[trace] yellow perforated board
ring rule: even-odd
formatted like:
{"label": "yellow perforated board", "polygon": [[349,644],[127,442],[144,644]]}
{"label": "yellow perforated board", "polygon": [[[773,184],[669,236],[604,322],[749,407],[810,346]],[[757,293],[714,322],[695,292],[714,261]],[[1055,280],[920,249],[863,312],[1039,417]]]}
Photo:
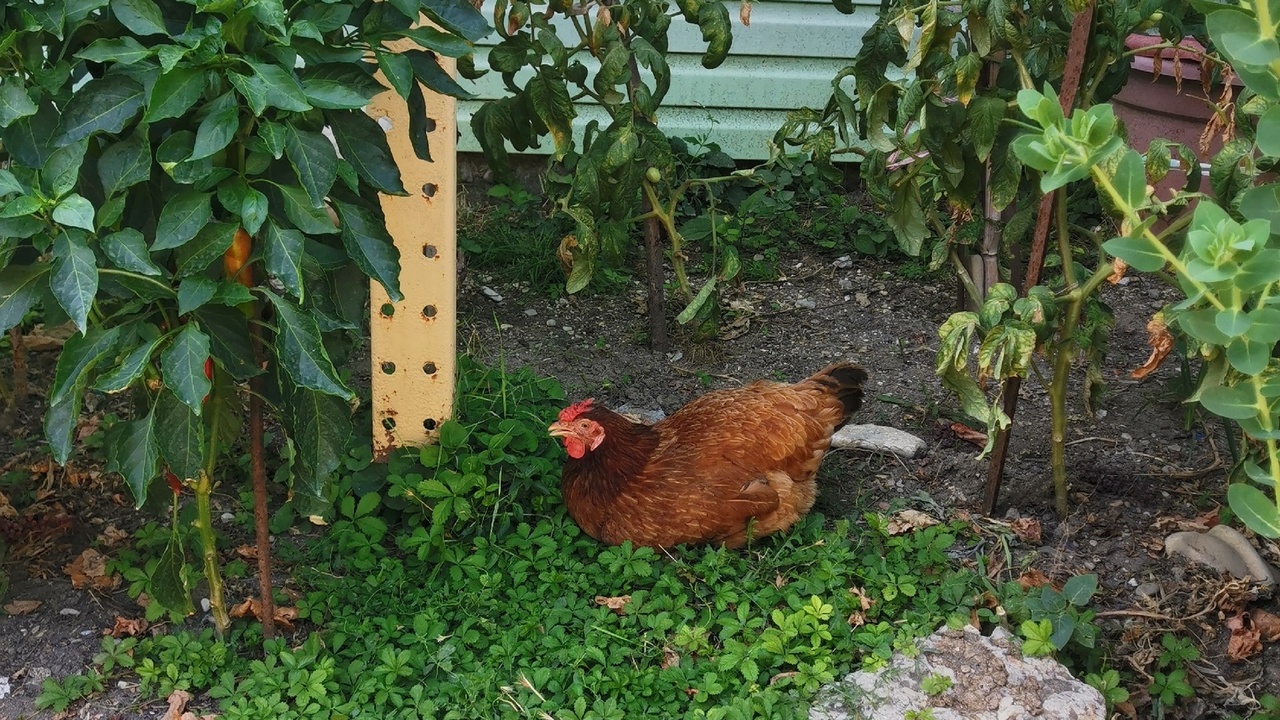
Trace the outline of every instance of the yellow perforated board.
{"label": "yellow perforated board", "polygon": [[[392,449],[435,442],[439,425],[452,414],[456,368],[456,101],[423,88],[428,116],[435,122],[428,135],[433,163],[419,160],[412,149],[407,103],[392,90],[377,96],[367,111],[387,129],[387,139],[409,195],[404,197],[383,195],[381,199],[388,230],[400,254],[400,288],[405,298],[393,304],[380,284],[374,281],[371,290],[371,355],[374,457],[383,461]],[[389,45],[394,52],[418,48],[411,40]],[[455,61],[440,57],[441,66],[452,75],[456,70]]]}

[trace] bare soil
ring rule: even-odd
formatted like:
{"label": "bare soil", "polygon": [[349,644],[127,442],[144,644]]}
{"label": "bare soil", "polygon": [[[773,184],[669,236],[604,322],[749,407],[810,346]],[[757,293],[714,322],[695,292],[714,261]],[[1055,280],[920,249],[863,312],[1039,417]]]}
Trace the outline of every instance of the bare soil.
{"label": "bare soil", "polygon": [[[582,295],[561,299],[466,270],[459,281],[459,348],[487,362],[532,367],[562,380],[571,397],[670,413],[703,391],[762,378],[797,380],[835,359],[853,359],[872,375],[866,401],[854,422],[892,425],[926,439],[929,452],[917,461],[853,451],[835,452],[825,463],[819,511],[830,518],[908,505],[940,515],[977,518],[988,466],[976,445],[958,438],[949,425],[963,416],[934,373],[938,326],[956,306],[954,282],[945,277],[906,278],[895,264],[855,257],[852,268],[843,268],[830,256],[815,254],[789,260],[779,281],[750,283],[728,294],[725,327],[732,339],[692,344],[672,319],[673,343],[665,355],[647,349],[642,285],[637,281],[612,295]],[[1192,678],[1198,696],[1169,717],[1210,718],[1245,711],[1251,698],[1280,691],[1275,647],[1235,664],[1226,659],[1226,614],[1243,592],[1235,584],[1163,554],[1163,538],[1173,531],[1192,528],[1221,503],[1230,456],[1219,423],[1188,422],[1170,389],[1180,370],[1174,358],[1144,383],[1127,378],[1148,357],[1145,323],[1174,294],[1152,280],[1134,277],[1125,286],[1105,286],[1102,297],[1117,313],[1104,373],[1109,388],[1096,416],[1086,417],[1080,399],[1084,366],[1073,372],[1069,457],[1072,513],[1065,519],[1053,512],[1049,467],[1047,394],[1034,380],[1023,385],[997,522],[1030,517],[1043,527],[1041,543],[1014,542],[1011,567],[999,546],[983,548],[989,568],[1009,578],[1032,566],[1059,582],[1077,573],[1098,572],[1102,591],[1096,602],[1116,666],[1150,672],[1162,631],[1186,631],[1197,637],[1204,656]],[[44,403],[34,398],[21,409],[14,431],[0,441],[0,469],[29,474],[44,490],[31,496],[51,509],[59,505],[76,521],[73,529],[25,550],[13,546],[5,569],[14,579],[4,599],[41,599],[38,611],[19,617],[0,617],[0,676],[9,678],[13,694],[0,701],[0,718],[52,717],[31,706],[43,679],[83,671],[117,615],[139,617],[138,605],[121,590],[105,593],[72,589],[62,568],[112,524],[129,532],[142,521],[131,508],[121,483],[90,468],[48,469],[35,451],[15,450],[15,437],[36,449]],[[73,708],[73,716],[88,718],[155,718],[163,705],[141,703],[127,686]],[[31,358],[32,387],[42,392],[51,376],[53,353],[35,353]],[[1261,541],[1263,556],[1280,565],[1280,549]],[[1155,600],[1145,601],[1134,588],[1156,582]],[[231,497],[219,497],[215,514],[238,508]],[[503,295],[497,303],[480,291],[484,285]],[[250,590],[233,585],[228,594]]]}

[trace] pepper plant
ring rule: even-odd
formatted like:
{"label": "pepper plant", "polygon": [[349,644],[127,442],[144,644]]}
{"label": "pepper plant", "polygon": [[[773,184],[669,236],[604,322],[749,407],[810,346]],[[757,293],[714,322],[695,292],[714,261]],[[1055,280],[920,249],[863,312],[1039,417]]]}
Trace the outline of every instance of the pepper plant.
{"label": "pepper plant", "polygon": [[[1102,384],[1100,366],[1114,317],[1094,291],[1108,275],[1091,230],[1072,224],[1067,193],[1080,189],[1057,184],[1047,193],[1019,150],[1018,92],[1048,84],[1061,89],[1064,114],[1088,110],[1118,92],[1129,78],[1131,54],[1124,45],[1128,35],[1157,29],[1167,41],[1146,51],[1167,48],[1202,26],[1201,17],[1188,2],[1064,0],[968,0],[954,4],[890,0],[864,37],[855,62],[834,78],[832,97],[824,108],[795,111],[775,138],[778,145],[802,144],[819,132],[834,132],[836,141],[813,146],[831,151],[815,156],[820,163],[844,152],[863,155],[861,169],[873,197],[883,208],[900,247],[908,255],[930,257],[930,268],[953,267],[968,308],[942,326],[938,370],[945,385],[957,393],[968,411],[988,426],[992,456],[987,489],[987,511],[993,511],[1021,378],[1040,373],[1030,360],[1037,350],[1052,354],[1051,371],[1045,379],[1053,405],[1054,471],[1058,508],[1066,512],[1066,470],[1059,436],[1065,436],[1065,395],[1072,359],[1083,356],[1089,362],[1083,396],[1090,405]],[[1104,118],[1079,116],[1098,133]],[[1184,161],[1195,159],[1188,149],[1176,147]]]}
{"label": "pepper plant", "polygon": [[[491,28],[470,4],[459,0],[338,0],[16,0],[0,11],[0,330],[16,326],[36,307],[50,325],[69,320],[78,329],[59,357],[44,423],[53,458],[63,464],[73,455],[77,423],[88,391],[127,396],[131,418],[110,428],[106,441],[108,469],[122,476],[139,507],[168,483],[175,510],[181,493],[192,492],[212,613],[219,632],[227,627],[210,506],[211,491],[226,479],[217,464],[238,441],[247,415],[249,421],[266,622],[271,622],[262,423],[264,404],[286,432],[294,460],[290,494],[302,515],[324,513],[324,485],[345,453],[354,396],[330,355],[363,326],[367,295],[354,289],[371,277],[398,300],[398,254],[384,228],[378,193],[407,194],[382,130],[362,109],[388,84],[410,107],[413,144],[419,158],[430,159],[423,89],[460,96],[466,93],[439,65],[439,56],[465,57]],[[182,581],[186,551],[176,533],[151,579],[152,598],[168,607],[191,612],[190,588]],[[421,48],[392,53],[388,42],[414,41]],[[421,11],[442,29],[415,27]]]}
{"label": "pepper plant", "polygon": [[[493,168],[507,173],[506,143],[520,151],[535,146],[548,134],[554,144],[553,184],[557,209],[575,220],[577,232],[565,238],[560,251],[571,267],[566,288],[571,294],[587,287],[598,265],[617,264],[626,254],[634,223],[645,222],[651,340],[660,347],[665,344],[661,234],[665,231],[680,290],[688,307],[679,320],[686,323],[700,310],[715,287],[715,277],[700,294],[695,294],[683,273],[682,240],[673,223],[673,209],[691,185],[677,181],[670,142],[658,127],[658,109],[670,86],[671,74],[666,57],[670,27],[676,17],[699,28],[707,47],[701,61],[706,69],[720,66],[732,46],[731,20],[725,4],[708,0],[631,0],[622,4],[613,0],[551,0],[544,9],[533,9],[543,3],[501,0],[494,7],[494,24],[503,40],[488,53],[489,71],[500,73],[510,95],[485,103],[472,118],[472,129]],[[597,103],[607,113],[607,125],[594,120],[586,124],[580,145],[574,138],[575,102],[587,98]],[[733,278],[739,265],[735,254],[726,251],[712,273],[722,281]],[[749,22],[750,3],[743,3],[742,22]],[[485,72],[471,68],[474,78]]]}
{"label": "pepper plant", "polygon": [[[1199,386],[1189,400],[1238,426],[1248,440],[1238,458],[1227,494],[1230,507],[1250,529],[1272,539],[1280,535],[1280,362],[1273,356],[1280,337],[1280,214],[1280,183],[1266,181],[1280,157],[1280,3],[1241,1],[1238,6],[1203,2],[1209,36],[1247,88],[1235,102],[1236,137],[1213,161],[1209,175],[1213,197],[1184,189],[1168,200],[1157,197],[1150,188],[1168,169],[1168,157],[1151,151],[1144,160],[1137,152],[1089,135],[1057,116],[1029,113],[1040,127],[1020,140],[1029,160],[1045,170],[1044,184],[1090,177],[1103,197],[1123,217],[1120,234],[1105,243],[1102,249],[1138,271],[1168,272],[1187,297],[1163,311],[1163,319],[1202,363]],[[1188,222],[1173,222],[1160,232],[1153,225],[1173,208],[1194,199],[1199,201]],[[1044,107],[1043,95],[1028,90],[1019,99],[1023,107]]]}

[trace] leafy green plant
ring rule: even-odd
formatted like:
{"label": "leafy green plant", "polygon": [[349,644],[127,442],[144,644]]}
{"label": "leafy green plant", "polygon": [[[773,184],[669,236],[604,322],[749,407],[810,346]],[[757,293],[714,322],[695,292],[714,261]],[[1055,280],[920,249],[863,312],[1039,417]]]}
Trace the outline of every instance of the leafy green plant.
{"label": "leafy green plant", "polygon": [[1098,673],[1087,673],[1084,681],[1096,689],[1102,694],[1108,711],[1112,710],[1117,703],[1128,702],[1130,695],[1129,691],[1121,685],[1121,680],[1119,672],[1113,669],[1108,669]]}
{"label": "leafy green plant", "polygon": [[[369,276],[399,300],[398,255],[385,230],[377,193],[407,194],[381,129],[362,109],[384,87],[375,69],[409,106],[416,154],[429,160],[423,90],[466,96],[439,64],[438,56],[466,56],[490,27],[473,7],[448,0],[326,2],[263,0],[190,4],[176,0],[91,0],[87,2],[7,3],[0,12],[0,140],[0,329],[12,328],[36,305],[49,325],[71,320],[79,332],[65,344],[50,392],[45,428],[55,460],[68,461],[83,400],[88,391],[129,395],[133,413],[106,435],[107,468],[123,477],[139,507],[152,492],[172,492],[176,515],[180,492],[194,493],[198,542],[217,630],[228,627],[208,498],[221,479],[217,463],[238,440],[247,416],[260,514],[266,515],[261,439],[264,403],[285,429],[297,453],[292,493],[302,515],[324,512],[325,485],[344,453],[353,394],[335,369],[329,351],[364,319],[364,295],[349,290]],[[153,599],[182,614],[192,609],[184,568],[187,553],[176,528],[150,579]],[[425,48],[393,53],[388,46],[405,38]],[[414,28],[421,11],[444,29]],[[250,384],[247,407],[238,390]],[[321,131],[330,128],[338,148]]]}
{"label": "leafy green plant", "polygon": [[[793,112],[774,140],[779,146],[802,144],[824,135],[831,140],[812,144],[818,163],[846,153],[863,155],[861,174],[885,179],[867,186],[885,212],[900,249],[910,257],[928,257],[930,271],[950,266],[964,289],[972,313],[949,322],[937,368],[973,416],[988,425],[991,451],[988,503],[994,504],[1020,384],[1035,349],[1053,355],[1050,379],[1054,439],[1063,435],[1067,367],[1081,353],[1091,361],[1084,401],[1089,406],[1103,379],[1097,365],[1105,351],[1111,311],[1093,297],[1098,275],[1084,268],[1093,244],[1089,232],[1069,225],[1066,194],[1037,182],[1016,142],[1020,130],[1014,101],[1025,89],[1067,83],[1066,108],[1087,109],[1117,93],[1130,74],[1126,36],[1157,27],[1164,38],[1180,40],[1200,17],[1187,3],[1132,0],[1106,3],[967,1],[957,6],[896,0],[885,4],[875,24],[865,33],[856,61],[833,79],[833,94],[823,110],[805,109]],[[1031,293],[1036,286],[1051,290],[1058,308],[1054,320],[1036,319],[1042,331],[1035,343],[1024,316],[1002,317],[1014,299],[1046,304]],[[1057,509],[1066,512],[1065,456],[1056,440],[1053,464]],[[1020,292],[985,308],[989,317],[979,326],[978,312],[994,287],[1021,285]],[[959,361],[979,347],[981,365],[974,369]],[[1072,41],[1081,65],[1066,61]],[[1100,257],[1093,270],[1102,270],[1106,260]],[[989,392],[987,382],[999,383],[996,392]],[[1051,227],[1057,243],[1047,243]],[[854,80],[852,93],[842,84]]]}
{"label": "leafy green plant", "polygon": [[94,693],[104,691],[103,676],[92,669],[84,674],[69,675],[61,681],[46,679],[42,685],[41,693],[37,696],[34,705],[37,710],[51,710],[57,713],[63,712],[72,704]]}
{"label": "leafy green plant", "polygon": [[[1238,104],[1239,136],[1214,159],[1209,177],[1216,201],[1198,192],[1199,173],[1190,173],[1188,186],[1167,201],[1155,197],[1147,188],[1168,172],[1169,154],[1162,144],[1154,144],[1146,158],[1076,124],[1052,115],[1034,115],[1040,128],[1019,140],[1029,159],[1045,171],[1045,184],[1060,184],[1088,176],[1122,220],[1120,234],[1102,245],[1102,249],[1140,272],[1157,272],[1169,268],[1187,298],[1162,313],[1167,326],[1185,337],[1191,355],[1199,357],[1203,365],[1199,385],[1189,400],[1237,425],[1249,440],[1238,460],[1227,496],[1232,510],[1249,528],[1267,537],[1280,537],[1280,429],[1273,348],[1280,339],[1280,314],[1269,305],[1280,280],[1280,248],[1274,238],[1276,184],[1259,184],[1261,175],[1280,155],[1280,76],[1267,64],[1280,56],[1274,37],[1278,20],[1261,4],[1246,2],[1237,7],[1208,5],[1207,32],[1249,89]],[[1160,231],[1153,224],[1194,200],[1199,201],[1193,213],[1183,212]],[[1026,90],[1019,103],[1025,107],[1045,108],[1042,95]],[[1270,488],[1270,495],[1254,485]]]}
{"label": "leafy green plant", "polygon": [[1097,613],[1088,607],[1098,589],[1098,577],[1092,573],[1069,578],[1060,591],[1048,583],[1038,588],[1023,589],[1020,583],[1013,581],[1005,584],[1002,589],[1002,597],[1010,622],[1016,624],[1024,638],[1023,651],[1030,655],[1059,654],[1064,664],[1092,671],[1097,663],[1097,641],[1099,629],[1093,621]]}
{"label": "leafy green plant", "polygon": [[927,695],[931,697],[935,697],[944,693],[953,686],[952,678],[946,675],[935,673],[922,679],[920,686],[922,691]]}
{"label": "leafy green plant", "polygon": [[[500,73],[511,95],[485,103],[472,117],[472,129],[493,168],[507,175],[507,142],[518,151],[534,146],[548,134],[554,146],[553,180],[558,211],[573,219],[576,231],[562,242],[561,251],[571,267],[565,289],[572,294],[586,287],[598,267],[615,267],[625,255],[632,226],[637,220],[645,222],[651,343],[665,347],[661,232],[666,233],[678,287],[687,306],[679,321],[688,323],[703,307],[702,325],[715,305],[705,305],[718,283],[730,281],[740,268],[736,254],[726,249],[715,261],[711,279],[695,294],[683,270],[682,240],[674,222],[678,204],[695,180],[676,178],[672,142],[658,129],[658,110],[673,78],[666,55],[673,17],[697,27],[707,45],[701,64],[712,69],[724,62],[732,43],[731,21],[724,3],[687,0],[636,0],[624,3],[552,2],[544,12],[532,12],[528,3],[519,0],[495,6],[495,24],[503,39],[488,55],[489,71]],[[582,130],[580,143],[575,137],[576,100],[590,98],[607,113],[607,124],[592,119]],[[697,184],[734,180],[750,173],[726,172],[715,178],[700,178]]]}

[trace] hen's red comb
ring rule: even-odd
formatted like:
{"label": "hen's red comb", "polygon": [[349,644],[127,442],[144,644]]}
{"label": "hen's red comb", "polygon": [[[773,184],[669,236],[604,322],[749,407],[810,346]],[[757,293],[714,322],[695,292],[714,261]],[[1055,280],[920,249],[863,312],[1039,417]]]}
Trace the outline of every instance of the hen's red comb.
{"label": "hen's red comb", "polygon": [[593,399],[588,398],[582,401],[575,403],[564,409],[559,414],[559,421],[562,423],[568,423],[573,421],[582,413],[589,409],[593,403]]}

